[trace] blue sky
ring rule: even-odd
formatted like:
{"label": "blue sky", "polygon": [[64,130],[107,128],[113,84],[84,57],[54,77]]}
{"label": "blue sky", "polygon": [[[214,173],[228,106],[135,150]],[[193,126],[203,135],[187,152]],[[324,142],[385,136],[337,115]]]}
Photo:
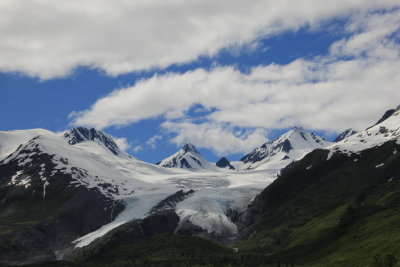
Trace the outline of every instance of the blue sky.
{"label": "blue sky", "polygon": [[[75,18],[61,7],[47,2],[49,9],[37,17],[27,11],[30,5],[39,5],[35,0],[23,7],[10,1],[0,9],[0,13],[7,14],[6,19],[0,23],[0,32],[6,41],[0,43],[4,56],[0,61],[1,130],[39,128],[60,131],[79,125],[102,129],[119,139],[129,153],[145,161],[156,162],[175,152],[185,142],[193,142],[207,159],[214,161],[223,156],[236,160],[253,148],[295,126],[302,126],[330,139],[339,132],[350,127],[360,130],[374,122],[385,110],[400,104],[399,84],[399,3],[384,0],[380,5],[372,1],[347,1],[344,7],[324,6],[323,1],[304,1],[312,10],[304,10],[289,4],[273,11],[266,22],[262,11],[274,3],[269,1],[257,1],[251,9],[242,1],[237,1],[237,8],[224,9],[224,3],[203,2],[204,13],[189,4],[182,4],[179,15],[170,14],[173,7],[155,2],[154,6],[141,6],[141,2],[128,8],[133,12],[145,11],[162,15],[150,22],[144,16],[140,25],[143,30],[135,29],[135,22],[123,10],[123,3],[116,2],[111,6],[104,2],[97,6],[89,0],[80,17]],[[79,20],[94,36],[69,27],[72,19]],[[19,27],[11,22],[24,15],[33,27]],[[96,20],[104,17],[103,26],[86,20],[85,11]],[[110,14],[110,9],[120,15],[121,25],[117,24]],[[164,21],[177,27],[163,29]],[[51,35],[52,31],[65,32],[65,36]],[[37,28],[47,22],[49,29]],[[195,26],[187,22],[197,18]],[[71,12],[79,6],[70,5]]]}

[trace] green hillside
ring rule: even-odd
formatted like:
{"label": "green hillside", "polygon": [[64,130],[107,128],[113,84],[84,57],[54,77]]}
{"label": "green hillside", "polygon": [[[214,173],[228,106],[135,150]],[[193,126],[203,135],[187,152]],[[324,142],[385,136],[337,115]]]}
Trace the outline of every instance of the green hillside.
{"label": "green hillside", "polygon": [[400,146],[393,141],[376,148],[367,150],[357,155],[335,154],[327,161],[328,151],[316,150],[286,170],[281,177],[263,191],[252,208],[260,212],[260,222],[255,228],[254,234],[249,239],[238,244],[241,250],[261,253],[273,261],[289,262],[294,261],[296,265],[311,266],[395,266],[400,257],[400,155],[395,151],[400,151]]}

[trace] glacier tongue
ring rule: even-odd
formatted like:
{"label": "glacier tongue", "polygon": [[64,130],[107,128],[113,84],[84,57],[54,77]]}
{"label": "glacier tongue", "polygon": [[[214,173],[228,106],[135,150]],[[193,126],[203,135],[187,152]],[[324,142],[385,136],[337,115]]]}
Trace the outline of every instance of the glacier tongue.
{"label": "glacier tongue", "polygon": [[115,220],[105,225],[93,232],[81,237],[73,242],[74,246],[77,248],[85,247],[98,238],[101,237],[113,229],[123,224],[135,219],[140,219],[146,217],[151,209],[153,207],[160,201],[172,193],[173,192],[166,192],[162,190],[158,190],[153,192],[143,192],[141,196],[127,197],[124,199],[126,207],[115,219]]}
{"label": "glacier tongue", "polygon": [[242,187],[237,188],[223,189],[215,189],[205,188],[198,191],[191,197],[179,203],[176,208],[177,213],[181,219],[180,223],[188,221],[204,229],[209,233],[214,233],[226,236],[233,236],[237,234],[237,228],[236,226],[227,215],[227,210],[234,210],[239,212],[243,211],[254,197],[260,192],[260,188]]}
{"label": "glacier tongue", "polygon": [[[126,204],[125,210],[112,222],[93,232],[74,241],[75,247],[84,247],[116,227],[126,222],[136,219],[141,219],[147,216],[153,207],[157,205],[163,199],[179,190],[184,189],[188,190],[192,188],[196,191],[185,199],[177,204],[175,209],[180,219],[180,224],[189,221],[210,233],[220,234],[226,236],[232,236],[236,234],[237,230],[236,226],[227,215],[228,208],[239,212],[245,209],[252,199],[276,178],[276,170],[272,171],[254,171],[218,173],[205,173],[187,172],[179,174],[173,176],[166,175],[158,181],[158,185],[151,188],[143,188],[131,196],[127,196],[123,198]],[[187,181],[183,185],[182,181]]]}

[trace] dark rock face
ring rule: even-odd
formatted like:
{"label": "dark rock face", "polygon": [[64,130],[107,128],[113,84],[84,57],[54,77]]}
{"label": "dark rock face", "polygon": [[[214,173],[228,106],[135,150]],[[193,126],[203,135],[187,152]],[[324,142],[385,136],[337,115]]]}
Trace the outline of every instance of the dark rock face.
{"label": "dark rock face", "polygon": [[[192,168],[190,164],[188,163],[186,159],[182,159],[180,162],[180,165],[184,167],[189,169]],[[173,164],[172,167],[177,166],[176,164]]]}
{"label": "dark rock face", "polygon": [[226,212],[226,214],[234,224],[235,223],[239,220],[240,217],[240,213],[237,210],[229,208]]}
{"label": "dark rock face", "polygon": [[[254,163],[262,160],[268,157],[269,156],[273,156],[277,152],[282,151],[287,153],[291,150],[293,149],[293,148],[289,140],[287,139],[271,147],[274,143],[276,139],[263,144],[260,148],[258,148],[251,152],[240,159],[243,163],[250,163],[248,162]],[[305,140],[306,140],[304,136],[302,136]]]}
{"label": "dark rock face", "polygon": [[378,124],[379,124],[387,119],[392,116],[395,111],[398,110],[398,109],[400,106],[396,109],[393,109],[387,110],[384,114],[378,121],[378,122],[371,126],[366,129],[367,130],[373,127]]}
{"label": "dark rock face", "polygon": [[234,166],[231,165],[229,160],[227,158],[223,157],[221,159],[216,162],[216,166],[221,167],[219,168],[224,168],[229,167],[229,169],[233,170],[235,169]]}
{"label": "dark rock face", "polygon": [[169,196],[163,200],[158,203],[157,205],[152,208],[151,213],[155,213],[160,211],[169,209],[173,209],[175,208],[177,203],[182,201],[194,193],[195,191],[191,189],[190,191],[185,192],[182,190],[179,191],[174,194]]}
{"label": "dark rock face", "polygon": [[69,144],[72,145],[86,141],[93,141],[101,143],[110,150],[113,154],[117,155],[121,153],[121,151],[117,144],[116,144],[111,136],[101,131],[97,131],[97,130],[93,128],[89,129],[82,127],[78,127],[72,129],[64,134],[64,136],[68,141]]}
{"label": "dark rock face", "polygon": [[244,163],[252,162],[253,163],[260,161],[269,155],[264,152],[266,151],[259,151],[257,149],[242,157],[240,160],[241,161]]}
{"label": "dark rock face", "polygon": [[338,142],[344,139],[357,133],[357,132],[351,129],[348,129],[344,131],[340,134],[334,139],[334,142]]}
{"label": "dark rock face", "polygon": [[[281,148],[281,151],[283,151],[287,153],[291,150],[293,149],[291,144],[289,140],[285,139],[287,140],[283,140],[285,141],[281,143],[276,146],[274,150],[277,149]],[[302,133],[302,135],[303,139],[307,140],[304,136]]]}
{"label": "dark rock face", "polygon": [[185,235],[196,236],[206,232],[205,230],[198,226],[194,224],[187,220],[179,224],[179,226],[176,230],[176,233]]}
{"label": "dark rock face", "polygon": [[182,149],[184,152],[185,153],[191,152],[195,154],[200,154],[197,150],[195,146],[189,143],[190,144],[185,144],[182,148]]}
{"label": "dark rock face", "polygon": [[196,158],[192,156],[191,155],[191,159],[196,162],[199,166],[203,167],[203,164]]}

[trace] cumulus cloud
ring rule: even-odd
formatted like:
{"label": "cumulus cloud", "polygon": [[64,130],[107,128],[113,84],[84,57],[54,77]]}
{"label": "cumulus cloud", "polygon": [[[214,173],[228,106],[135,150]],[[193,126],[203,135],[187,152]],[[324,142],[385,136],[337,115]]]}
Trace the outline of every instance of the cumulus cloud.
{"label": "cumulus cloud", "polygon": [[192,143],[198,147],[207,148],[215,152],[216,154],[221,156],[234,153],[247,153],[259,146],[267,141],[266,134],[266,130],[262,128],[242,130],[235,129],[227,124],[208,122],[197,124],[190,122],[173,122],[167,121],[162,124],[163,129],[169,132],[176,134],[176,136],[169,141],[179,146],[189,142]]}
{"label": "cumulus cloud", "polygon": [[114,137],[113,135],[112,139],[113,138],[115,142],[121,150],[126,151],[127,151],[131,148],[131,144],[128,142],[127,138],[122,138]]}
{"label": "cumulus cloud", "polygon": [[0,24],[0,72],[16,71],[46,79],[63,76],[71,73],[78,65],[105,70],[109,75],[113,75],[157,67],[165,67],[172,64],[189,62],[201,55],[210,56],[215,55],[222,48],[236,48],[244,44],[256,44],[255,40],[260,37],[278,33],[287,30],[295,30],[303,26],[318,27],[320,22],[331,18],[350,15],[355,16],[379,9],[390,9],[399,5],[398,0],[340,0],[332,1],[312,0],[294,1],[254,0],[250,3],[246,0],[197,0],[193,1],[137,0],[133,1],[119,0],[54,1],[50,0],[30,0],[26,1],[2,0],[0,4],[1,19]]}
{"label": "cumulus cloud", "polygon": [[[395,9],[390,11],[364,14],[353,17],[344,29],[348,32],[347,37],[332,44],[328,54],[309,59],[297,59],[285,65],[273,64],[253,67],[249,72],[244,73],[231,66],[217,66],[209,70],[199,68],[185,73],[168,73],[141,80],[131,87],[119,89],[95,102],[89,109],[73,113],[73,124],[94,126],[100,128],[126,125],[150,118],[164,118],[163,129],[176,135],[171,142],[179,144],[189,141],[201,147],[213,148],[217,154],[244,152],[254,145],[259,145],[265,141],[265,129],[280,129],[296,126],[301,126],[311,129],[337,132],[350,127],[361,130],[372,124],[388,108],[398,106],[400,98],[400,46],[398,41],[400,37],[400,9]],[[188,121],[190,109],[199,105],[202,109],[202,123],[195,123]],[[245,133],[239,134],[233,133],[236,128],[244,129]]]}
{"label": "cumulus cloud", "polygon": [[142,80],[131,87],[120,89],[97,101],[90,109],[76,113],[74,124],[90,125],[100,128],[116,125],[122,126],[145,119],[161,116],[168,120],[184,118],[188,110],[196,104],[200,104],[207,110],[211,110],[206,119],[213,122],[230,124],[234,126],[260,128],[285,128],[298,125],[319,130],[336,131],[350,127],[363,129],[376,119],[379,114],[389,107],[398,105],[400,94],[400,44],[393,40],[399,39],[400,9],[384,14],[373,14],[362,17],[346,26],[355,33],[348,37],[333,44],[329,55],[308,60],[298,59],[286,65],[273,64],[255,67],[248,73],[243,73],[231,66],[217,67],[210,70],[196,69],[182,74],[176,73],[169,73]]}

